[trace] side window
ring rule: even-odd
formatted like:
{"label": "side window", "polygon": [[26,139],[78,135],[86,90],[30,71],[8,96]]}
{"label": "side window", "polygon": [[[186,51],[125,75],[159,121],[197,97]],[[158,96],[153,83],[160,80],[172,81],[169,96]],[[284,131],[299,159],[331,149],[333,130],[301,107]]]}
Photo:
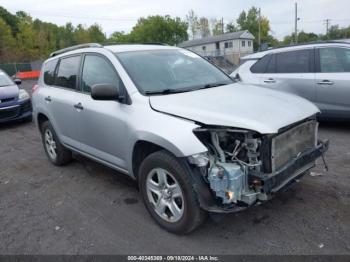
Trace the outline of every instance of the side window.
{"label": "side window", "polygon": [[245,47],[245,41],[242,41],[242,47]]}
{"label": "side window", "polygon": [[342,48],[320,48],[319,50],[320,64],[320,71],[323,72],[350,72],[350,49]]}
{"label": "side window", "polygon": [[250,69],[252,73],[265,73],[266,69],[271,58],[271,55],[265,55],[265,56],[258,60]]}
{"label": "side window", "polygon": [[52,60],[46,63],[45,62],[44,69],[44,83],[47,85],[54,85],[55,83],[55,71],[58,60],[56,59],[57,60]]}
{"label": "side window", "polygon": [[121,80],[117,74],[115,70],[109,62],[105,59],[100,56],[94,55],[86,55],[83,67],[82,80],[82,91],[87,93],[91,93],[91,87],[96,84],[110,84],[114,86],[119,89],[121,84],[122,84]]}
{"label": "side window", "polygon": [[57,73],[56,81],[55,85],[71,89],[76,89],[78,70],[79,72],[80,61],[81,57],[79,56],[74,56],[70,57],[60,59],[59,67]]}
{"label": "side window", "polygon": [[311,51],[309,50],[299,50],[297,51],[291,51],[287,52],[279,53],[276,54],[276,73],[306,73],[311,72],[310,67]]}

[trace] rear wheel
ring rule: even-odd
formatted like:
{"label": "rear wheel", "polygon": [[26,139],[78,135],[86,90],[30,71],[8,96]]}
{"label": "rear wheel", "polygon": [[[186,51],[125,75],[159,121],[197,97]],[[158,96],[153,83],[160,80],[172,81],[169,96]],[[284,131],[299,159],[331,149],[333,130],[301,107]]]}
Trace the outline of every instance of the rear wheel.
{"label": "rear wheel", "polygon": [[144,202],[147,209],[151,215],[160,226],[173,233],[180,234],[184,234],[193,230],[197,227],[204,221],[206,213],[200,209],[195,193],[193,190],[189,172],[177,158],[165,151],[158,151],[148,156],[141,164],[139,176],[139,183]]}
{"label": "rear wheel", "polygon": [[42,141],[46,154],[51,162],[55,165],[59,166],[64,165],[70,162],[72,158],[72,154],[70,150],[66,149],[59,141],[57,136],[52,126],[49,121],[45,121],[41,126]]}

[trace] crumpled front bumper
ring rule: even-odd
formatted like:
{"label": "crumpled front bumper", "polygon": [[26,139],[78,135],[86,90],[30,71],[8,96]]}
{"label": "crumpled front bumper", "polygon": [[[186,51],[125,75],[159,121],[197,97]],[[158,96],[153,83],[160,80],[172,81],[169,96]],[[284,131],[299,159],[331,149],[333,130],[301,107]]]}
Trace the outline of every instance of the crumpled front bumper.
{"label": "crumpled front bumper", "polygon": [[263,192],[268,194],[277,192],[285,188],[289,185],[293,183],[298,178],[303,175],[307,171],[315,166],[315,160],[328,150],[329,146],[329,141],[328,140],[324,141],[319,141],[316,147],[305,151],[299,155],[295,158],[286,163],[283,167],[276,172],[271,174],[264,174],[252,175],[252,179],[256,178],[261,180],[263,185]]}
{"label": "crumpled front bumper", "polygon": [[[276,192],[286,189],[299,178],[309,171],[308,170],[314,167],[316,159],[318,158],[328,150],[329,146],[329,141],[318,141],[317,147],[307,150],[300,154],[295,158],[291,160],[276,172],[271,174],[262,173],[250,174],[248,179],[258,179],[262,181],[262,193],[267,196],[266,200],[270,199]],[[194,180],[194,188],[197,193],[197,196],[201,207],[208,212],[219,213],[229,213],[241,211],[249,207],[248,205],[232,205],[230,206],[218,205],[213,198],[208,186],[201,177],[200,173],[195,174],[197,169],[193,169],[192,171],[195,175],[192,177]],[[251,206],[260,204],[264,201],[260,199]]]}

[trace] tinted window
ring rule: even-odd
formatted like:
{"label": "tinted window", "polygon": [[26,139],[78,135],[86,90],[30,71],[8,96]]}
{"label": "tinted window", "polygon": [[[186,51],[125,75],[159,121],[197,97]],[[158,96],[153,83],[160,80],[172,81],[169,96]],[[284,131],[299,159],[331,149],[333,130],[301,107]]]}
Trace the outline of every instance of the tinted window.
{"label": "tinted window", "polygon": [[273,54],[272,53],[271,58],[269,62],[265,71],[265,73],[275,73],[276,71],[276,56],[277,55]]}
{"label": "tinted window", "polygon": [[116,72],[109,62],[108,62],[103,58],[99,56],[93,55],[87,55],[84,62],[82,80],[82,92],[91,92],[91,87],[96,84],[109,84],[114,86],[118,89],[121,82]]}
{"label": "tinted window", "polygon": [[265,55],[265,56],[258,60],[250,69],[252,73],[265,73],[266,69],[271,58],[271,55]]}
{"label": "tinted window", "polygon": [[312,71],[310,70],[310,66],[311,52],[308,50],[301,50],[297,51],[294,51],[279,53],[276,54],[276,72],[279,73],[306,73]]}
{"label": "tinted window", "polygon": [[47,62],[44,67],[44,83],[48,85],[54,85],[55,81],[55,74],[54,76],[56,66],[57,64],[57,60],[54,60]]}
{"label": "tinted window", "polygon": [[319,48],[320,60],[320,71],[323,72],[350,72],[350,49],[340,48],[321,48],[320,50]]}
{"label": "tinted window", "polygon": [[80,56],[72,56],[74,57],[63,58],[61,59],[59,64],[59,68],[57,72],[56,85],[59,86],[72,89],[76,89],[77,76],[78,74],[80,62]]}

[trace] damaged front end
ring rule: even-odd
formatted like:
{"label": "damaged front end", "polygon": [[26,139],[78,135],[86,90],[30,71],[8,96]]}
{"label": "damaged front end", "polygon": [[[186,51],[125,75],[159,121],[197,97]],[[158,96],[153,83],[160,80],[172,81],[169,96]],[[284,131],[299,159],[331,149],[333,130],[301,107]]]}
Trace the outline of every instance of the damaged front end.
{"label": "damaged front end", "polygon": [[234,212],[270,199],[274,193],[286,187],[303,175],[311,168],[315,166],[315,160],[328,150],[328,142],[317,141],[317,135],[318,123],[313,118],[300,123],[281,129],[278,134],[262,135],[254,131],[221,127],[202,127],[194,130],[195,134],[208,149],[206,153],[190,156],[187,161],[191,164],[192,171],[199,173],[196,177],[195,187],[202,209],[213,212]]}

